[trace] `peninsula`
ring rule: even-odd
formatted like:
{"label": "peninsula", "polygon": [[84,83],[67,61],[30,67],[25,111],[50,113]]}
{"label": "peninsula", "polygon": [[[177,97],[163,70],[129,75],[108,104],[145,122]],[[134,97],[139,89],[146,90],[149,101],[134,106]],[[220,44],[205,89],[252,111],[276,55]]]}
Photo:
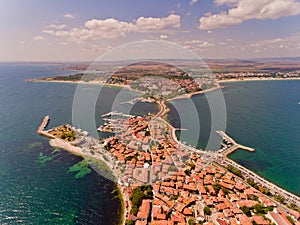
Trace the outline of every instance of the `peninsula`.
{"label": "peninsula", "polygon": [[91,137],[87,133],[69,125],[65,125],[44,131],[50,117],[46,116],[39,127],[36,133],[48,137],[52,146],[59,147],[84,158],[91,157],[104,163],[110,170],[121,191],[124,204],[124,216],[121,223],[126,224],[146,225],[151,224],[266,224],[299,224],[300,198],[269,182],[240,165],[227,158],[228,154],[240,148],[250,151],[255,150],[238,144],[223,131],[218,132],[223,138],[222,148],[216,152],[212,152],[196,149],[186,145],[177,140],[174,128],[162,118],[168,109],[162,102],[159,114],[142,117],[138,116],[126,115],[119,113],[114,118],[113,113],[104,115],[107,124],[100,128],[116,134],[101,141]]}

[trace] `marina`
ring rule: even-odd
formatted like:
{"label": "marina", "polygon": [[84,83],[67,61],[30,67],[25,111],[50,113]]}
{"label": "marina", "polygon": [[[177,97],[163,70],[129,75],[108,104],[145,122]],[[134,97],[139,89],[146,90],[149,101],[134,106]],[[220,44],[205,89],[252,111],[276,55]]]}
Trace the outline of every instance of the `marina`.
{"label": "marina", "polygon": [[217,131],[217,132],[222,138],[225,143],[221,143],[223,147],[219,150],[218,151],[218,152],[223,154],[226,157],[230,154],[239,149],[245,150],[248,151],[253,152],[256,150],[253,148],[249,147],[239,144],[233,139],[227,135],[224,131]]}

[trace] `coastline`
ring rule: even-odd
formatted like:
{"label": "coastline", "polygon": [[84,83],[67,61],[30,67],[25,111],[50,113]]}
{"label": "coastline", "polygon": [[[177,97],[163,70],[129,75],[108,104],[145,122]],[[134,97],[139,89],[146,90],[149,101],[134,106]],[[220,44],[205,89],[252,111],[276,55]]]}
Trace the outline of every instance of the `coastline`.
{"label": "coastline", "polygon": [[239,82],[256,81],[275,81],[292,80],[300,80],[300,77],[284,78],[260,78],[256,77],[254,78],[242,78],[244,79],[238,78],[229,79],[219,80],[215,80],[219,83],[224,83]]}
{"label": "coastline", "polygon": [[[124,192],[122,186],[117,184],[118,188],[120,192],[120,196],[122,196],[121,202],[123,203],[122,207],[124,207],[123,210],[124,208],[123,216],[120,218],[123,218],[123,220],[120,219],[120,224],[124,224],[126,217],[126,211],[125,213],[126,208],[123,206],[125,205],[124,202],[126,198],[126,192]],[[64,147],[66,150],[83,157],[84,155],[85,157],[85,153],[82,152],[80,148],[78,150],[77,148],[73,149],[73,148],[70,149],[68,145],[64,145]],[[52,140],[50,140],[50,142],[53,141],[52,146],[61,147],[60,144],[62,143]],[[300,80],[298,79],[258,79],[258,81],[265,80]],[[196,93],[192,93],[192,94],[190,97],[193,95],[199,94],[203,94],[204,93],[203,92],[194,92]],[[244,80],[236,80],[235,82],[242,82],[246,80]],[[162,107],[162,112],[164,112],[165,112],[166,108]],[[209,89],[204,92],[212,91],[211,89]],[[250,79],[246,81],[252,81],[255,79]],[[172,129],[172,135],[174,130],[175,132],[175,128]],[[63,82],[66,83],[75,83],[73,82]],[[221,88],[219,87],[215,87],[217,88],[213,88],[213,90],[218,88]],[[98,157],[94,157],[95,159],[99,159]],[[233,82],[235,81],[227,81],[229,82]],[[284,189],[280,187],[281,186],[278,186],[282,189]],[[233,161],[234,163],[236,162],[234,161]],[[107,85],[110,86],[112,85]],[[284,190],[286,191],[285,188]],[[48,82],[47,80],[46,82]],[[85,81],[84,83],[86,83]],[[165,113],[161,113],[163,114]],[[272,182],[271,184],[273,184]],[[175,136],[176,138],[176,135]],[[122,212],[122,209],[121,210]]]}
{"label": "coastline", "polygon": [[[126,221],[128,214],[129,209],[127,203],[129,199],[128,193],[126,193],[126,186],[124,186],[120,180],[116,181],[121,174],[114,170],[114,164],[111,164],[111,159],[104,159],[108,156],[101,150],[98,152],[101,154],[96,154],[89,151],[85,148],[74,146],[75,142],[73,141],[69,142],[55,137],[50,137],[50,146],[62,148],[70,152],[75,155],[83,157],[90,157],[104,163],[109,168],[112,173],[116,187],[118,191],[118,194],[121,204],[119,225],[124,225]],[[220,152],[213,157],[216,157],[214,161],[220,162],[222,166],[233,166],[239,170],[245,175],[252,178],[256,182],[263,187],[266,185],[270,187],[269,190],[272,194],[277,193],[286,198],[288,202],[293,202],[298,201],[299,197],[293,194],[271,182],[268,181],[254,172],[246,168],[232,160],[227,157],[228,154],[223,154]],[[163,107],[164,103],[160,106],[162,107],[156,118],[164,123],[171,131],[171,135],[173,140],[178,145],[189,151],[189,152],[199,154],[198,157],[199,157],[206,152],[185,145],[178,140],[175,133],[176,128],[175,128],[162,118],[164,113],[167,112],[168,108]],[[44,128],[45,119],[50,119],[47,115],[38,129],[40,135],[44,135],[49,133],[46,131],[40,130]],[[239,148],[243,146],[245,150],[254,151],[254,149],[237,144],[233,139],[227,136],[228,141],[231,142]],[[275,200],[276,204],[281,207],[287,212],[289,210],[285,204],[281,204]],[[242,180],[244,181],[246,186],[246,180]],[[274,201],[273,198],[269,200]],[[88,138],[91,140],[94,138]]]}
{"label": "coastline", "polygon": [[63,83],[80,84],[97,85],[105,86],[108,87],[125,88],[131,91],[132,91],[131,87],[129,85],[115,84],[107,84],[106,82],[102,81],[88,81],[88,82],[80,80],[81,81],[77,81],[59,80],[53,80],[35,79],[29,79],[25,81],[27,82],[42,83]]}
{"label": "coastline", "polygon": [[[100,160],[104,162],[104,161],[90,154],[84,153],[82,151],[80,147],[76,147],[74,146],[70,143],[57,138],[53,138],[55,139],[50,139],[49,142],[50,145],[55,148],[60,148],[65,150],[69,152],[74,155],[81,157],[84,159],[86,158],[84,157],[91,157],[97,160]],[[124,225],[126,220],[127,209],[125,205],[125,199],[127,199],[123,189],[121,185],[116,181],[115,180],[116,189],[118,193],[118,197],[120,201],[121,205],[121,208],[119,225]],[[116,178],[114,174],[112,175]]]}
{"label": "coastline", "polygon": [[[34,79],[30,79],[25,81],[29,82],[33,82],[40,83],[44,82],[57,83],[63,83],[80,84],[95,85],[99,85],[112,88],[114,87],[119,88],[125,88],[132,92],[140,93],[144,93],[138,90],[134,90],[129,86],[131,85],[115,84],[108,84],[102,81],[91,81],[87,82],[83,81],[78,81],[58,80],[54,80]],[[190,98],[195,95],[198,95],[207,93],[215,90],[225,88],[222,86],[217,86],[208,89],[191,93],[188,93],[171,98],[166,100],[167,102],[180,99],[185,99]]]}
{"label": "coastline", "polygon": [[188,93],[183,95],[177,96],[173,98],[165,100],[167,101],[167,102],[176,100],[180,99],[184,99],[191,98],[195,95],[199,95],[207,93],[213,91],[224,88],[224,86],[216,86],[218,87],[214,87],[201,91],[194,92],[192,93]]}

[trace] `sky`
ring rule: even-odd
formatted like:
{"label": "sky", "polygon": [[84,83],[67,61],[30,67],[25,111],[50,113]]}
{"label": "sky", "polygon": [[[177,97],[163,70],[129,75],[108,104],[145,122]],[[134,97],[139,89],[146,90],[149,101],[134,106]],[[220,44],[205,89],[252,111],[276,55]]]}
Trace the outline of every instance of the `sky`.
{"label": "sky", "polygon": [[41,0],[0,0],[0,61],[92,61],[111,49],[121,45],[136,41],[151,40],[163,40],[177,44],[194,52],[202,58],[252,58],[275,57],[289,57],[300,56],[300,0],[294,0],[150,0],[53,0],[49,1]]}

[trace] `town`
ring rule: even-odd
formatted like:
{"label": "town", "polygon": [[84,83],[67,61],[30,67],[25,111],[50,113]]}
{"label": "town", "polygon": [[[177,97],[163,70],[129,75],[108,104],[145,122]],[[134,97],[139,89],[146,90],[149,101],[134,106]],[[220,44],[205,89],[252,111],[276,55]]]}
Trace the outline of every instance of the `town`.
{"label": "town", "polygon": [[[104,122],[97,131],[109,133],[110,137],[99,140],[89,136],[87,132],[66,124],[44,132],[50,117],[45,117],[37,132],[49,138],[51,146],[63,148],[84,158],[93,158],[104,164],[108,170],[96,171],[101,175],[116,182],[121,192],[124,203],[124,213],[123,224],[130,225],[150,225],[214,224],[219,225],[234,224],[249,225],[253,224],[266,225],[270,224],[283,225],[300,225],[300,198],[270,182],[227,157],[233,152],[239,150],[254,152],[255,149],[239,144],[224,131],[217,131],[223,140],[220,144],[220,149],[216,151],[197,149],[179,141],[176,135],[176,129],[164,118],[170,109],[165,102],[182,97],[189,97],[196,93],[203,93],[220,88],[217,81],[254,78],[275,78],[286,79],[298,77],[299,73],[293,72],[288,73],[254,72],[237,72],[217,73],[213,76],[206,74],[190,76],[183,71],[168,64],[148,62],[143,62],[127,66],[113,74],[110,78],[106,80],[104,84],[126,86],[131,90],[141,93],[141,97],[127,102],[132,104],[136,101],[149,101],[157,103],[160,109],[157,114],[150,114],[143,116],[136,116],[115,112],[109,112],[101,116]],[[88,76],[91,80],[99,78],[93,76]]]}
{"label": "town", "polygon": [[[59,139],[65,144],[60,146],[67,149],[65,142],[73,146],[72,152],[76,148],[77,154],[83,156],[91,156],[104,162],[111,170],[122,192],[125,207],[124,214],[124,224],[146,225],[151,224],[164,225],[175,224],[246,224],[299,224],[300,215],[299,210],[300,199],[275,185],[270,186],[264,179],[227,158],[228,150],[237,145],[249,151],[253,149],[237,144],[234,140],[224,133],[219,133],[223,138],[222,148],[217,152],[209,154],[205,151],[191,148],[178,141],[174,133],[174,128],[163,119],[154,115],[148,115],[144,117],[127,115],[120,113],[109,113],[103,116],[109,118],[101,129],[114,133],[111,137],[98,141],[81,130],[65,125],[46,132],[47,136],[52,135],[54,139]],[[47,123],[43,122],[38,131],[42,130]],[[70,141],[67,137],[73,137],[73,135],[77,138]],[[69,133],[71,128],[74,133]]]}

